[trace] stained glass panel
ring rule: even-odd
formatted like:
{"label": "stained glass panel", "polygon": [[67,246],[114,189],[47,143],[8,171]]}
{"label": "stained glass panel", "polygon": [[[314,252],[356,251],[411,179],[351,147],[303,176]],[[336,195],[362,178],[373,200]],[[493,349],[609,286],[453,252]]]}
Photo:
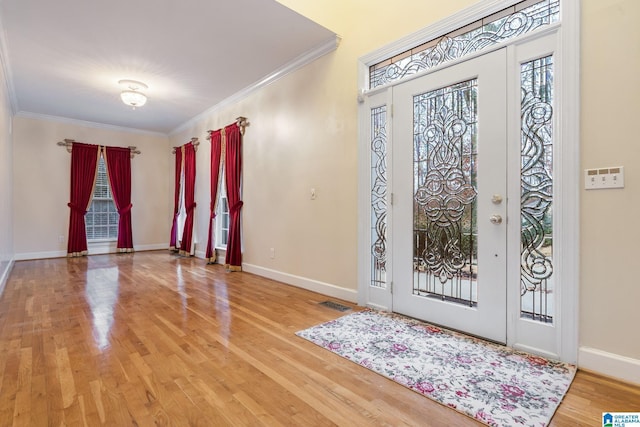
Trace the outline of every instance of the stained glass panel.
{"label": "stained glass panel", "polygon": [[554,314],[553,297],[553,169],[553,56],[548,56],[521,64],[521,254],[521,316],[546,323],[552,323]]}
{"label": "stained glass panel", "polygon": [[371,236],[371,254],[372,258],[371,267],[371,286],[386,288],[387,239],[387,138],[386,127],[387,123],[386,106],[371,109]]}
{"label": "stained glass panel", "polygon": [[414,275],[413,294],[432,297],[473,306],[477,304],[477,205],[476,201],[477,151],[477,80],[473,79],[422,94],[414,97],[414,249]]}
{"label": "stained glass panel", "polygon": [[559,21],[560,0],[549,0],[535,1],[527,0],[521,2],[481,20],[427,42],[408,51],[370,67],[370,88],[374,88],[419,72],[482,50],[554,22]]}

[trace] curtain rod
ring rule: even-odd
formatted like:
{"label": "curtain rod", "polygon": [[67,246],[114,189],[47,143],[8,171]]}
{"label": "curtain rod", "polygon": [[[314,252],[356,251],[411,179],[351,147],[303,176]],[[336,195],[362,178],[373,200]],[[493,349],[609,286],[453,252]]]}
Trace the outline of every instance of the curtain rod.
{"label": "curtain rod", "polygon": [[[244,137],[245,132],[245,128],[249,126],[251,122],[248,122],[246,117],[240,116],[238,117],[237,117],[235,121],[239,127],[241,133]],[[206,139],[210,140],[210,133],[214,130],[208,130],[207,132],[209,135]]]}
{"label": "curtain rod", "polygon": [[[72,144],[77,141],[73,139],[65,139],[56,143],[59,146],[64,146],[69,153],[71,153],[72,149]],[[131,159],[132,157],[133,159],[136,154],[141,154],[141,151],[137,150],[137,147],[133,146],[129,146],[127,147],[130,151]],[[106,146],[98,146],[102,148]]]}
{"label": "curtain rod", "polygon": [[[194,150],[197,151],[197,148],[200,143],[199,140],[200,139],[196,137],[192,137],[190,141],[194,147]],[[173,147],[172,153],[175,154],[177,149],[181,147]]]}

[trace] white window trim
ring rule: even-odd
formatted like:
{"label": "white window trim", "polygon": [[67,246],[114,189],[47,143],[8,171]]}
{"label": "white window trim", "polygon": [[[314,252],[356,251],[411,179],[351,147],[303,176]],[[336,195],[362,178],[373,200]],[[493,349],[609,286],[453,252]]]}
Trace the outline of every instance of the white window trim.
{"label": "white window trim", "polygon": [[[579,209],[580,201],[580,67],[580,0],[561,0],[561,22],[501,44],[498,47],[507,46],[520,40],[545,34],[550,31],[558,31],[559,44],[556,74],[562,83],[556,92],[556,109],[562,116],[556,135],[561,146],[557,151],[555,185],[559,187],[557,205],[563,215],[558,221],[563,231],[555,243],[562,252],[562,263],[557,266],[555,272],[562,287],[558,300],[562,321],[556,326],[561,329],[558,338],[558,356],[565,361],[576,364],[578,356],[579,295],[580,273],[579,265],[580,223]],[[367,104],[366,97],[383,92],[397,82],[369,90],[369,66],[412,48],[422,43],[518,3],[521,0],[492,0],[476,4],[449,17],[359,58],[358,73],[359,103]],[[369,177],[370,157],[369,142],[366,138],[369,124],[369,110],[361,107],[359,111],[359,184],[358,199],[359,215],[358,244],[358,301],[360,305],[374,305],[369,303],[370,279],[369,233],[370,227],[370,190]],[[391,301],[392,283],[388,283],[386,300]],[[445,63],[442,67],[453,65]],[[507,324],[512,323],[509,317]]]}
{"label": "white window trim", "polygon": [[[226,196],[226,192],[218,194],[218,200],[216,204],[216,211],[215,237],[216,241],[215,244],[215,248],[221,250],[227,250],[227,245],[221,243],[222,233],[223,233],[222,224],[222,218],[224,214],[221,210],[222,202],[223,197],[227,200],[227,209],[228,207],[228,199]],[[227,230],[227,242],[228,240],[228,228]],[[228,214],[228,208],[227,210],[227,216]]]}
{"label": "white window trim", "polygon": [[[222,203],[221,202],[223,197],[227,200],[227,217],[229,213],[228,208],[229,208],[225,177],[225,168],[224,161],[222,161],[220,166],[219,175],[219,187],[217,193],[217,199],[215,202],[216,215],[215,226],[215,232],[214,236],[215,240],[214,245],[215,249],[222,251],[227,251],[227,244],[223,245],[221,242],[222,230],[222,218],[223,214],[221,210]],[[227,243],[228,241],[228,228],[227,230]]]}
{"label": "white window trim", "polygon": [[[114,242],[117,242],[117,236],[115,237],[102,238],[92,239],[87,239],[87,244],[89,249],[93,248],[95,254],[95,250],[103,250],[102,248],[107,244]],[[106,170],[106,159],[104,158],[104,154],[100,153],[100,157],[99,161],[103,161],[105,165],[105,169],[107,176],[107,180],[109,188],[109,192],[112,196],[111,198],[99,197],[93,197],[93,195],[95,192],[95,185],[92,191],[92,196],[90,207],[94,200],[111,200],[115,207],[115,202],[113,199],[113,194],[111,190],[111,185],[108,179],[108,170]],[[96,175],[98,171],[96,168]],[[85,227],[86,230],[86,224]]]}
{"label": "white window trim", "polygon": [[[101,244],[107,242],[117,242],[117,237],[112,237],[114,238],[104,238],[92,239],[88,239],[87,242],[89,246]],[[100,197],[94,197],[93,196],[92,201],[93,203],[93,200],[109,200],[113,201],[113,199],[104,198]]]}

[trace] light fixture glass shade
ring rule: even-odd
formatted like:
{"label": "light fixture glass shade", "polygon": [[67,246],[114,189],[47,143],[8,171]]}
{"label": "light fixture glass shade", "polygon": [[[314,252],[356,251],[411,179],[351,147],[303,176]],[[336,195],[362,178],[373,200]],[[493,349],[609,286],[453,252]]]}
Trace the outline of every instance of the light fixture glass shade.
{"label": "light fixture glass shade", "polygon": [[146,95],[140,92],[132,90],[126,90],[121,92],[121,98],[123,102],[127,105],[134,107],[138,107],[142,106],[146,103],[147,99]]}

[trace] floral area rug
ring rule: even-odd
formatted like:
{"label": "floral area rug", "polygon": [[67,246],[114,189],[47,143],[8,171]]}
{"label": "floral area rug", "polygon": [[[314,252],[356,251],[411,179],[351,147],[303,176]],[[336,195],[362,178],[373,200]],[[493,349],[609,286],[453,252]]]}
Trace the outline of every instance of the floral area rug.
{"label": "floral area rug", "polygon": [[299,336],[399,383],[413,390],[491,426],[547,426],[569,387],[576,372],[575,366],[538,357],[443,329],[395,314],[367,310],[350,314],[337,319],[296,333]]}

